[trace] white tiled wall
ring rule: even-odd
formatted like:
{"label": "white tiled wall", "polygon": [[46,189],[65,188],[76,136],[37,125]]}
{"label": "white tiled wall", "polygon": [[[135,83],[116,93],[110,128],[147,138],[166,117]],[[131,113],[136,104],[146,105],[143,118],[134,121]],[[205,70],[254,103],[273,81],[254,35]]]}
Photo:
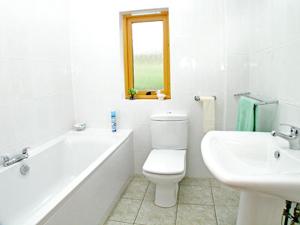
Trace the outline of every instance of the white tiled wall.
{"label": "white tiled wall", "polygon": [[268,99],[278,99],[280,102],[277,123],[281,122],[294,124],[300,127],[300,59],[299,55],[300,49],[300,2],[296,0],[257,0],[252,1],[249,20],[253,23],[250,25],[252,35],[249,55],[250,68],[249,72],[250,80],[250,90],[254,93]]}
{"label": "white tiled wall", "polygon": [[19,153],[23,147],[36,145],[65,132],[70,129],[73,119],[73,113],[72,88],[70,64],[68,20],[68,5],[67,1],[57,0],[42,0],[38,1],[32,0],[25,1],[17,0],[2,0],[0,3],[0,122],[1,126],[0,145],[0,155],[8,153],[8,154]]}
{"label": "white tiled wall", "polygon": [[[193,96],[197,94],[204,95],[217,95],[217,129],[223,129],[224,119],[224,108],[225,78],[226,74],[224,71],[223,6],[222,0],[154,1],[150,0],[112,1],[103,1],[89,0],[85,1],[73,0],[71,6],[71,39],[73,78],[75,102],[76,120],[86,120],[91,127],[109,127],[109,109],[117,109],[119,118],[119,128],[134,128],[134,144],[136,172],[140,173],[144,161],[151,150],[149,123],[149,117],[152,113],[169,111],[184,112],[189,115],[190,127],[188,158],[188,174],[192,176],[210,176],[202,161],[200,146],[203,134],[201,121],[202,113],[201,105],[193,100]],[[164,8],[169,7],[170,21],[171,82],[172,100],[161,102],[154,100],[124,100],[124,84],[119,13],[123,11],[154,8]]]}
{"label": "white tiled wall", "polygon": [[[41,143],[68,130],[74,120],[85,121],[92,127],[110,127],[109,112],[112,108],[118,111],[118,124],[120,128],[134,128],[134,145],[136,172],[140,173],[143,163],[151,149],[149,123],[149,117],[152,113],[168,111],[183,112],[189,114],[190,126],[188,161],[188,176],[210,176],[202,160],[200,148],[202,136],[202,106],[193,100],[193,95],[217,95],[217,129],[233,130],[235,126],[237,101],[233,96],[234,93],[250,91],[267,99],[280,99],[278,121],[292,123],[300,126],[300,96],[299,92],[300,74],[299,60],[300,40],[300,4],[298,0],[188,0],[184,1],[176,0],[122,0],[110,1],[88,0],[84,1],[72,0],[70,6],[68,0],[31,0],[27,1],[13,0],[1,0],[0,5],[0,122],[2,130],[0,137],[0,154],[18,152],[22,147]],[[124,99],[124,83],[119,12],[150,8],[169,8],[170,16],[171,81],[172,99],[161,102],[154,100],[140,100],[130,101]]]}
{"label": "white tiled wall", "polygon": [[225,9],[224,26],[225,51],[226,71],[226,85],[225,122],[225,130],[235,130],[236,125],[238,98],[234,97],[234,94],[239,93],[245,92],[249,90],[249,35],[250,37],[248,21],[249,8],[251,4],[251,0],[224,0],[224,11]]}

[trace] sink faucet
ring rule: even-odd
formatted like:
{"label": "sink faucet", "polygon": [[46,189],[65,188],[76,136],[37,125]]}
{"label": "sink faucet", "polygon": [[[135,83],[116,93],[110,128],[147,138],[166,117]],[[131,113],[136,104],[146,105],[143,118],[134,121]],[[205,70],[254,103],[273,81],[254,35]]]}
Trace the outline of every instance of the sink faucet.
{"label": "sink faucet", "polygon": [[28,147],[23,149],[21,154],[18,154],[12,157],[4,156],[2,156],[2,165],[5,167],[7,167],[14,164],[27,158],[29,157],[28,152],[29,148]]}
{"label": "sink faucet", "polygon": [[300,128],[297,127],[289,124],[281,124],[279,125],[285,126],[289,126],[290,128],[290,134],[285,134],[277,131],[273,131],[271,132],[272,136],[277,136],[282,138],[288,141],[289,143],[290,149],[296,150],[300,150]]}

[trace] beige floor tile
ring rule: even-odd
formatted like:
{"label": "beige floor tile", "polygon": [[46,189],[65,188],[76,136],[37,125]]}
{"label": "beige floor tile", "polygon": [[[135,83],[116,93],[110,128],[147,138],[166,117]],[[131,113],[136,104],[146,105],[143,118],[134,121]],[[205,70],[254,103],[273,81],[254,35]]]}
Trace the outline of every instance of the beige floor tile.
{"label": "beige floor tile", "polygon": [[225,186],[221,186],[219,187],[212,187],[213,198],[214,200],[215,205],[232,206],[238,206],[239,202],[239,198],[240,194],[239,192],[231,188]]}
{"label": "beige floor tile", "polygon": [[148,201],[154,201],[155,197],[155,184],[151,183],[150,183],[146,192],[145,197],[144,199]]}
{"label": "beige floor tile", "polygon": [[213,206],[195,205],[191,205],[179,204],[178,207],[177,218],[176,225],[217,225],[215,215],[214,208]]}
{"label": "beige floor tile", "polygon": [[138,214],[137,218],[135,222],[136,224],[151,225],[175,225],[176,213],[176,206],[169,208],[162,208],[157,206],[151,201],[143,201],[142,205]]}
{"label": "beige floor tile", "polygon": [[[175,207],[169,208],[162,208],[154,205],[155,189],[155,185],[148,182],[144,176],[139,175],[134,177],[128,186],[122,198],[113,212],[109,220],[105,225],[174,225],[177,217],[177,221],[176,225],[216,225],[218,219],[218,225],[235,225],[237,214],[237,208],[239,200],[239,193],[236,191],[224,185],[215,179],[202,179],[187,177],[181,183],[179,191],[179,201],[178,212]],[[217,218],[216,218],[213,204],[215,203]],[[212,187],[213,196],[211,192],[211,187]]]}
{"label": "beige floor tile", "polygon": [[126,223],[114,221],[106,221],[108,222],[104,225],[134,225],[131,223]]}
{"label": "beige floor tile", "polygon": [[192,186],[187,186],[181,185],[179,191],[179,203],[197,204],[206,205],[213,205],[213,200],[212,196],[211,189],[210,187]]}
{"label": "beige floor tile", "polygon": [[143,199],[148,186],[149,182],[143,179],[142,179],[135,177],[128,186],[125,192],[122,197],[125,198],[134,199],[138,199],[142,200]]}
{"label": "beige floor tile", "polygon": [[237,214],[238,212],[238,207],[234,206],[216,206],[216,213],[218,224],[219,225],[236,225]]}
{"label": "beige floor tile", "polygon": [[142,174],[135,174],[133,178],[133,180],[141,180],[148,181],[144,175]]}
{"label": "beige floor tile", "polygon": [[221,183],[221,182],[214,178],[211,178],[210,180],[209,178],[211,186],[214,187],[220,187],[224,185]]}
{"label": "beige floor tile", "polygon": [[201,178],[185,177],[180,183],[180,185],[198,186],[209,187],[210,187],[210,179]]}
{"label": "beige floor tile", "polygon": [[121,199],[116,207],[113,212],[109,220],[118,221],[120,222],[133,223],[136,217],[141,204],[141,200],[125,199]]}

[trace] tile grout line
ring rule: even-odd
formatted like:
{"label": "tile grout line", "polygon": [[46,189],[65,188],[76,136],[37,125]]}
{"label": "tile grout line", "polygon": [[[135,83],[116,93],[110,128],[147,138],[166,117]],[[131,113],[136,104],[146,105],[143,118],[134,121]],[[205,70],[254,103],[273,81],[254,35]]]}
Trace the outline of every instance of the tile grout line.
{"label": "tile grout line", "polygon": [[129,186],[133,181],[136,177],[137,176],[133,176],[130,180],[130,181],[120,197],[115,207],[116,207],[119,202],[123,199],[132,200],[140,200],[141,202],[137,213],[133,222],[134,223],[130,223],[126,222],[113,219],[110,219],[111,214],[107,219],[106,224],[109,221],[111,221],[123,223],[131,225],[132,224],[134,225],[136,219],[139,212],[144,199],[149,186],[149,181],[146,182],[148,182],[144,195],[143,193],[143,198],[141,199],[132,198],[128,197],[123,197],[127,190],[127,189]]}
{"label": "tile grout line", "polygon": [[[206,187],[210,187],[211,185],[211,180],[210,182],[211,178],[205,178],[201,179],[200,177],[201,183],[201,184],[196,184],[182,183],[182,182],[178,185],[185,186],[197,186]],[[208,181],[209,185],[207,186],[202,184],[203,180],[204,181]]]}
{"label": "tile grout line", "polygon": [[198,185],[188,185],[190,184],[187,185],[185,184],[180,186],[191,187],[199,187],[206,188],[210,188],[210,186]]}
{"label": "tile grout line", "polygon": [[[178,218],[179,202],[180,196],[180,192],[181,188],[186,187],[193,187],[210,188],[210,191],[212,199],[212,204],[207,204],[187,203],[180,203],[182,205],[208,206],[213,207],[214,214],[216,225],[219,225],[218,217],[217,216],[216,203],[214,194],[213,189],[215,188],[219,188],[219,187],[212,184],[212,180],[210,178],[209,183],[209,185],[181,184],[178,185],[178,192],[175,213],[174,225],[177,225],[179,221]],[[133,181],[135,177],[133,177],[124,191],[119,200],[124,199],[139,200],[141,201],[139,206],[137,212],[134,217],[133,223],[130,223],[117,220],[111,220],[109,221],[113,221],[123,223],[130,225],[139,225],[136,222],[142,207],[144,202],[151,201],[148,199],[147,201],[146,196],[148,191],[149,191],[151,184],[151,182],[147,181],[146,187],[144,192],[142,196],[139,197],[142,197],[138,199],[133,197],[126,197],[124,198],[123,196],[131,182]],[[108,219],[106,222],[108,222],[109,218]]]}
{"label": "tile grout line", "polygon": [[177,199],[176,208],[175,221],[175,225],[177,224],[178,214],[179,201],[180,191],[181,185],[178,184],[178,192]]}
{"label": "tile grout line", "polygon": [[114,222],[122,223],[130,225],[132,224],[127,222],[116,220],[108,220],[107,222],[111,221]]}
{"label": "tile grout line", "polygon": [[219,224],[218,221],[217,217],[216,208],[214,196],[213,191],[213,187],[211,183],[211,180],[210,183],[210,187],[213,203],[214,211],[216,223],[218,225]]}
{"label": "tile grout line", "polygon": [[135,176],[131,177],[128,181],[128,183],[126,187],[125,187],[118,200],[111,211],[110,211],[109,215],[104,224],[105,225],[110,221],[119,222],[123,223],[122,221],[118,221],[118,220],[111,219],[111,217],[114,211],[119,203],[123,198],[124,194],[125,194],[128,187],[131,183],[134,177]]}
{"label": "tile grout line", "polygon": [[180,203],[180,205],[185,205],[198,206],[215,206],[212,204],[203,204],[189,203]]}
{"label": "tile grout line", "polygon": [[150,182],[148,180],[148,184],[147,187],[143,196],[143,200],[142,198],[141,203],[136,215],[134,220],[133,223],[134,225],[136,222],[136,220],[140,211],[140,210],[145,199],[146,194],[150,186]]}

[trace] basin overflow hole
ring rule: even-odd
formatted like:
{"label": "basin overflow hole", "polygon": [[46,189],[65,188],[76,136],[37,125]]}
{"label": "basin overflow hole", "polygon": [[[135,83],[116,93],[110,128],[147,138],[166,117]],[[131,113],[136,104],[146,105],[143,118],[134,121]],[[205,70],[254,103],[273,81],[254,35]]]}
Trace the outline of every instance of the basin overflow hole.
{"label": "basin overflow hole", "polygon": [[280,157],[280,152],[279,151],[275,151],[274,154],[275,159],[279,159]]}

